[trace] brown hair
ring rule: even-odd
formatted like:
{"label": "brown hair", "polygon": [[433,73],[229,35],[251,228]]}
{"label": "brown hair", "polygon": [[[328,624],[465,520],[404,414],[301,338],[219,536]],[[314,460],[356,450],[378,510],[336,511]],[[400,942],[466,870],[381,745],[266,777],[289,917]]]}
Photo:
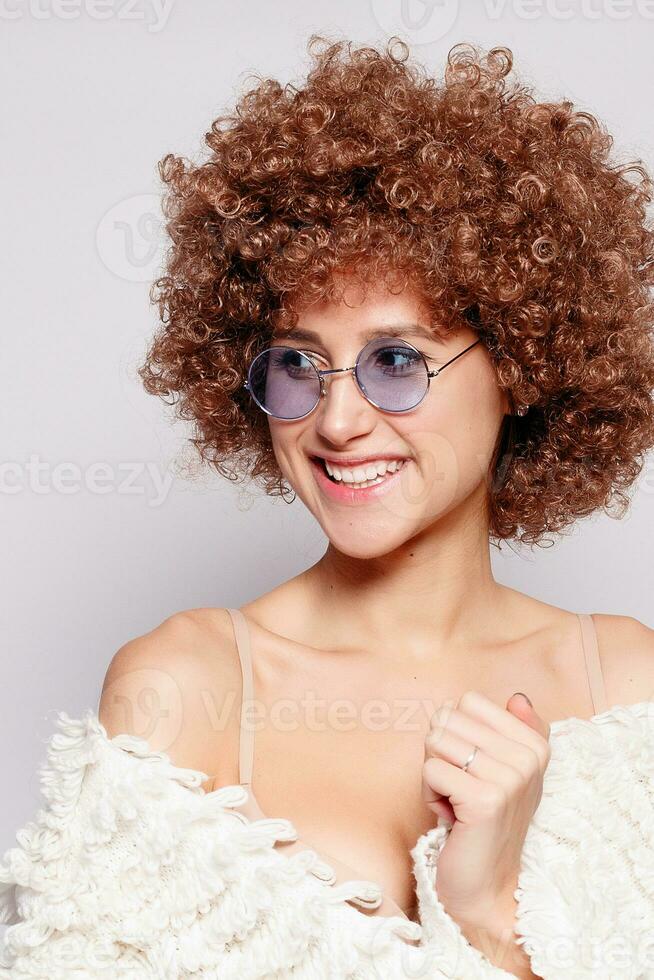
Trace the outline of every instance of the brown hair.
{"label": "brown hair", "polygon": [[435,332],[469,323],[485,343],[495,366],[499,385],[509,392],[514,405],[529,407],[525,416],[507,416],[500,430],[488,486],[489,529],[492,541],[514,538],[533,545],[600,507],[623,514],[628,505],[627,489],[642,470],[644,453],[654,444],[654,351],[653,334],[654,232],[645,220],[653,183],[641,162],[613,166],[608,159],[613,139],[591,113],[574,110],[572,102],[539,103],[525,86],[505,81],[512,68],[511,50],[460,44],[450,50],[441,85],[408,59],[408,46],[393,37],[382,51],[313,35],[307,45],[314,62],[302,88],[267,78],[241,96],[233,114],[216,118],[205,137],[211,156],[198,164],[168,153],[158,165],[168,190],[163,203],[171,243],[164,273],[151,287],[162,323],[138,372],[147,391],[173,400],[180,417],[194,421],[193,445],[224,477],[256,480],[270,496],[286,490],[272,449],[267,419],[242,387],[250,361],[268,342],[272,332],[297,322],[295,303],[335,297],[336,270],[373,281],[389,272],[418,287],[432,311]]}

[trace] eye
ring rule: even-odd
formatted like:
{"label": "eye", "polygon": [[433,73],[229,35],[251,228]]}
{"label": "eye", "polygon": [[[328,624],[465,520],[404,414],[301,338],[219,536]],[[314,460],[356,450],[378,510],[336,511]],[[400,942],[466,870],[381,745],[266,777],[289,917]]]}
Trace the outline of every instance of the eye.
{"label": "eye", "polygon": [[322,355],[314,351],[303,349],[298,348],[300,352],[309,358],[313,361],[320,361],[324,364],[329,364],[328,360]]}

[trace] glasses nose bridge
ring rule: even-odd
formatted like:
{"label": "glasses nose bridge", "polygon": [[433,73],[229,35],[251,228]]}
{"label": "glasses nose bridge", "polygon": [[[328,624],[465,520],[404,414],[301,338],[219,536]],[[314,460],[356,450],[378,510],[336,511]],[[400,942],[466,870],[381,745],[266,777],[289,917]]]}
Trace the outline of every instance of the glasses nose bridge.
{"label": "glasses nose bridge", "polygon": [[[355,365],[348,367],[328,369],[316,369],[319,376],[321,391],[321,396],[325,397],[327,393],[327,387],[324,380],[327,377],[339,373],[355,372],[356,368],[356,363]],[[355,373],[354,378],[355,382],[360,391],[360,388]]]}

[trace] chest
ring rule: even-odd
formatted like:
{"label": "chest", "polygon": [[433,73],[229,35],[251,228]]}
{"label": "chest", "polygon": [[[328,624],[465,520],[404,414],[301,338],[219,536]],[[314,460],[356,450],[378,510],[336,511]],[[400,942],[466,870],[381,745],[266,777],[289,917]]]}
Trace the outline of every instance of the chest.
{"label": "chest", "polygon": [[393,903],[411,917],[415,898],[410,851],[419,836],[435,824],[435,818],[422,801],[421,792],[422,747],[425,735],[420,732],[369,731],[364,727],[347,731],[310,729],[280,732],[273,727],[256,733],[252,786],[260,806],[267,816],[285,816],[294,824],[302,845],[314,848],[335,868],[337,883],[352,878],[361,878],[377,882],[381,886],[386,904],[376,910],[380,914],[397,914]]}
{"label": "chest", "polygon": [[397,677],[371,679],[352,669],[345,684],[333,679],[334,671],[321,672],[319,664],[310,676],[303,677],[297,666],[284,678],[260,665],[255,682],[259,712],[254,727],[252,787],[260,808],[269,817],[286,817],[294,824],[300,839],[295,847],[313,847],[335,869],[338,883],[355,877],[379,883],[385,899],[375,914],[395,915],[398,907],[412,919],[416,900],[411,851],[419,837],[436,824],[436,817],[422,798],[422,771],[425,739],[431,716],[447,695],[432,683]]}
{"label": "chest", "polygon": [[[446,681],[428,671],[378,673],[371,677],[369,664],[352,659],[342,671],[335,671],[333,661],[309,660],[287,664],[272,657],[260,657],[254,662],[255,702],[243,716],[254,731],[252,787],[265,816],[289,818],[301,838],[296,846],[314,847],[335,869],[338,883],[353,877],[376,881],[382,888],[385,902],[374,912],[384,915],[397,914],[398,907],[412,919],[416,900],[410,851],[420,836],[437,823],[422,797],[422,771],[425,739],[433,712],[447,699],[457,698],[468,689],[477,689],[503,707],[515,690],[538,691],[541,715],[547,720],[590,711],[584,699],[584,679],[563,678],[548,657],[489,661],[484,670],[450,672]],[[561,692],[570,692],[567,704]]]}

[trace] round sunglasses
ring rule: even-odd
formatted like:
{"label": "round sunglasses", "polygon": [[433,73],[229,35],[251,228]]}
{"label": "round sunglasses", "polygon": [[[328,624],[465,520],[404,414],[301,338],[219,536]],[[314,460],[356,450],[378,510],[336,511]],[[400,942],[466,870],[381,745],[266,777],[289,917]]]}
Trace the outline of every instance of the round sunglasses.
{"label": "round sunglasses", "polygon": [[262,351],[251,362],[244,385],[259,408],[267,414],[279,420],[298,420],[310,414],[326,394],[325,378],[337,373],[352,372],[361,393],[373,406],[385,412],[400,413],[411,411],[419,405],[429,390],[431,379],[438,376],[446,367],[482,341],[477,340],[437,369],[429,370],[424,355],[408,342],[400,339],[383,337],[372,340],[364,346],[357,356],[355,365],[343,368],[319,369],[308,353],[289,346],[271,346]]}

